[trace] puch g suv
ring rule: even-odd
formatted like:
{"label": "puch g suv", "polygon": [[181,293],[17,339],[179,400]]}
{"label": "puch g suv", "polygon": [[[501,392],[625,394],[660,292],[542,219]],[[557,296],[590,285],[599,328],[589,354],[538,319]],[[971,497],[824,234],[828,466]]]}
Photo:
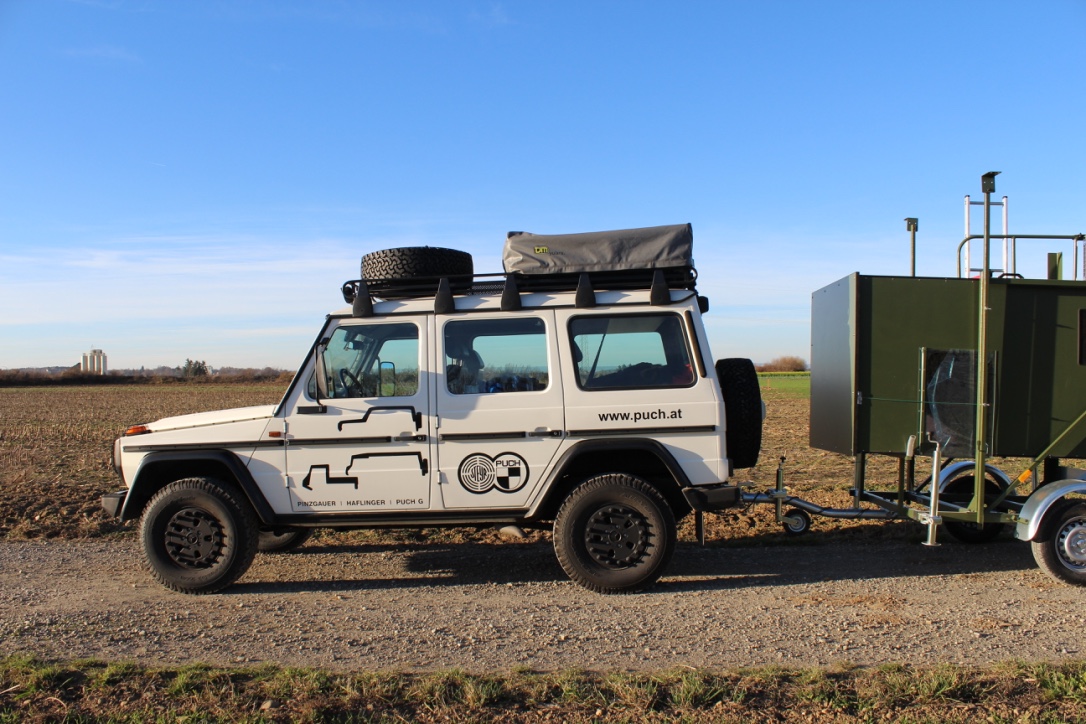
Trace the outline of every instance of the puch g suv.
{"label": "puch g suv", "polygon": [[150,573],[167,588],[192,594],[218,591],[243,576],[258,550],[286,550],[301,544],[315,528],[351,528],[509,525],[552,528],[557,559],[571,579],[594,591],[613,594],[647,587],[661,575],[675,548],[677,521],[690,512],[719,510],[737,504],[740,490],[728,481],[734,469],[755,465],[760,447],[763,410],[753,366],[746,358],[713,362],[701,318],[709,301],[696,293],[691,229],[688,225],[566,235],[508,234],[504,256],[505,274],[475,275],[470,254],[448,249],[417,247],[376,251],[362,258],[362,278],[342,286],[348,307],[329,315],[280,404],[172,417],[129,428],[114,446],[114,464],[127,489],[103,497],[105,510],[124,521],[139,518],[139,536]]}

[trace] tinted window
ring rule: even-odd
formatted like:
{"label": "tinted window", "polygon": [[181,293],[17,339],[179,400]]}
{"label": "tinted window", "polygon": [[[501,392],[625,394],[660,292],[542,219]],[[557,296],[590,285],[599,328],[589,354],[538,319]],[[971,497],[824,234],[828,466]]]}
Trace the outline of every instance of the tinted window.
{"label": "tinted window", "polygon": [[[324,371],[329,396],[335,398],[358,397],[390,397],[414,395],[418,391],[419,355],[418,329],[413,323],[341,326],[333,332],[323,353]],[[315,394],[315,382],[310,383],[310,394]]]}
{"label": "tinted window", "polygon": [[575,318],[570,323],[571,341],[576,364],[578,385],[584,389],[685,387],[695,383],[688,347],[680,317],[673,315],[629,315],[615,316],[599,315]]}
{"label": "tinted window", "polygon": [[537,318],[514,318],[508,319],[452,321],[445,325],[444,334],[447,390],[454,394],[520,392],[546,389],[548,382],[546,327],[542,320]]}

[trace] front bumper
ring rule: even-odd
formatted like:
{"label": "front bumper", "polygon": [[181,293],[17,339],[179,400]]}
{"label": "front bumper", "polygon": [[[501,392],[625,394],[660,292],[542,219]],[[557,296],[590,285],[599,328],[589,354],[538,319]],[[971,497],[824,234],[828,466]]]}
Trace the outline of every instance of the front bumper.
{"label": "front bumper", "polygon": [[123,490],[103,495],[101,501],[103,507],[108,515],[112,518],[119,518],[127,495],[128,490]]}

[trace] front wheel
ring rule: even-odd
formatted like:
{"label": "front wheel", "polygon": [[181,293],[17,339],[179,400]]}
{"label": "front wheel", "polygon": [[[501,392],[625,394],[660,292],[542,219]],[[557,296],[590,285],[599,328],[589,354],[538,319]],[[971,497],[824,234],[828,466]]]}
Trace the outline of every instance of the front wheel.
{"label": "front wheel", "polygon": [[602,593],[625,593],[647,588],[660,577],[673,553],[676,539],[676,525],[672,510],[659,491],[643,479],[628,474],[606,474],[590,478],[574,489],[561,507],[555,519],[554,544],[559,563],[573,581],[591,590]]}
{"label": "front wheel", "polygon": [[1086,503],[1069,500],[1053,506],[1046,514],[1042,522],[1040,531],[1032,543],[1032,550],[1037,564],[1043,571],[1054,579],[1077,585],[1086,585]]}
{"label": "front wheel", "polygon": [[203,594],[218,591],[236,581],[250,566],[257,551],[258,532],[256,518],[248,502],[237,489],[215,479],[197,477],[174,481],[156,493],[143,513],[140,524],[140,535],[145,559],[152,575],[165,587],[184,593]]}

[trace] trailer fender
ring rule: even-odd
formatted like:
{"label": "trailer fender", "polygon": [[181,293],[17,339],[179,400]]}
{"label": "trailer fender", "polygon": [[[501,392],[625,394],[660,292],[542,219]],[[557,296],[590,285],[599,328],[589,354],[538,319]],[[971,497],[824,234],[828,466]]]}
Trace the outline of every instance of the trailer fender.
{"label": "trailer fender", "polygon": [[[960,477],[964,474],[972,471],[975,467],[975,461],[964,460],[953,463],[945,468],[940,472],[940,493],[945,492],[946,486],[951,482]],[[1012,481],[1008,475],[997,467],[985,464],[985,473],[995,479],[1002,489],[1012,486]]]}
{"label": "trailer fender", "polygon": [[1032,494],[1023,505],[1015,531],[1015,537],[1020,540],[1031,541],[1037,534],[1045,514],[1053,505],[1068,495],[1078,493],[1086,494],[1086,479],[1070,479],[1046,484]]}

